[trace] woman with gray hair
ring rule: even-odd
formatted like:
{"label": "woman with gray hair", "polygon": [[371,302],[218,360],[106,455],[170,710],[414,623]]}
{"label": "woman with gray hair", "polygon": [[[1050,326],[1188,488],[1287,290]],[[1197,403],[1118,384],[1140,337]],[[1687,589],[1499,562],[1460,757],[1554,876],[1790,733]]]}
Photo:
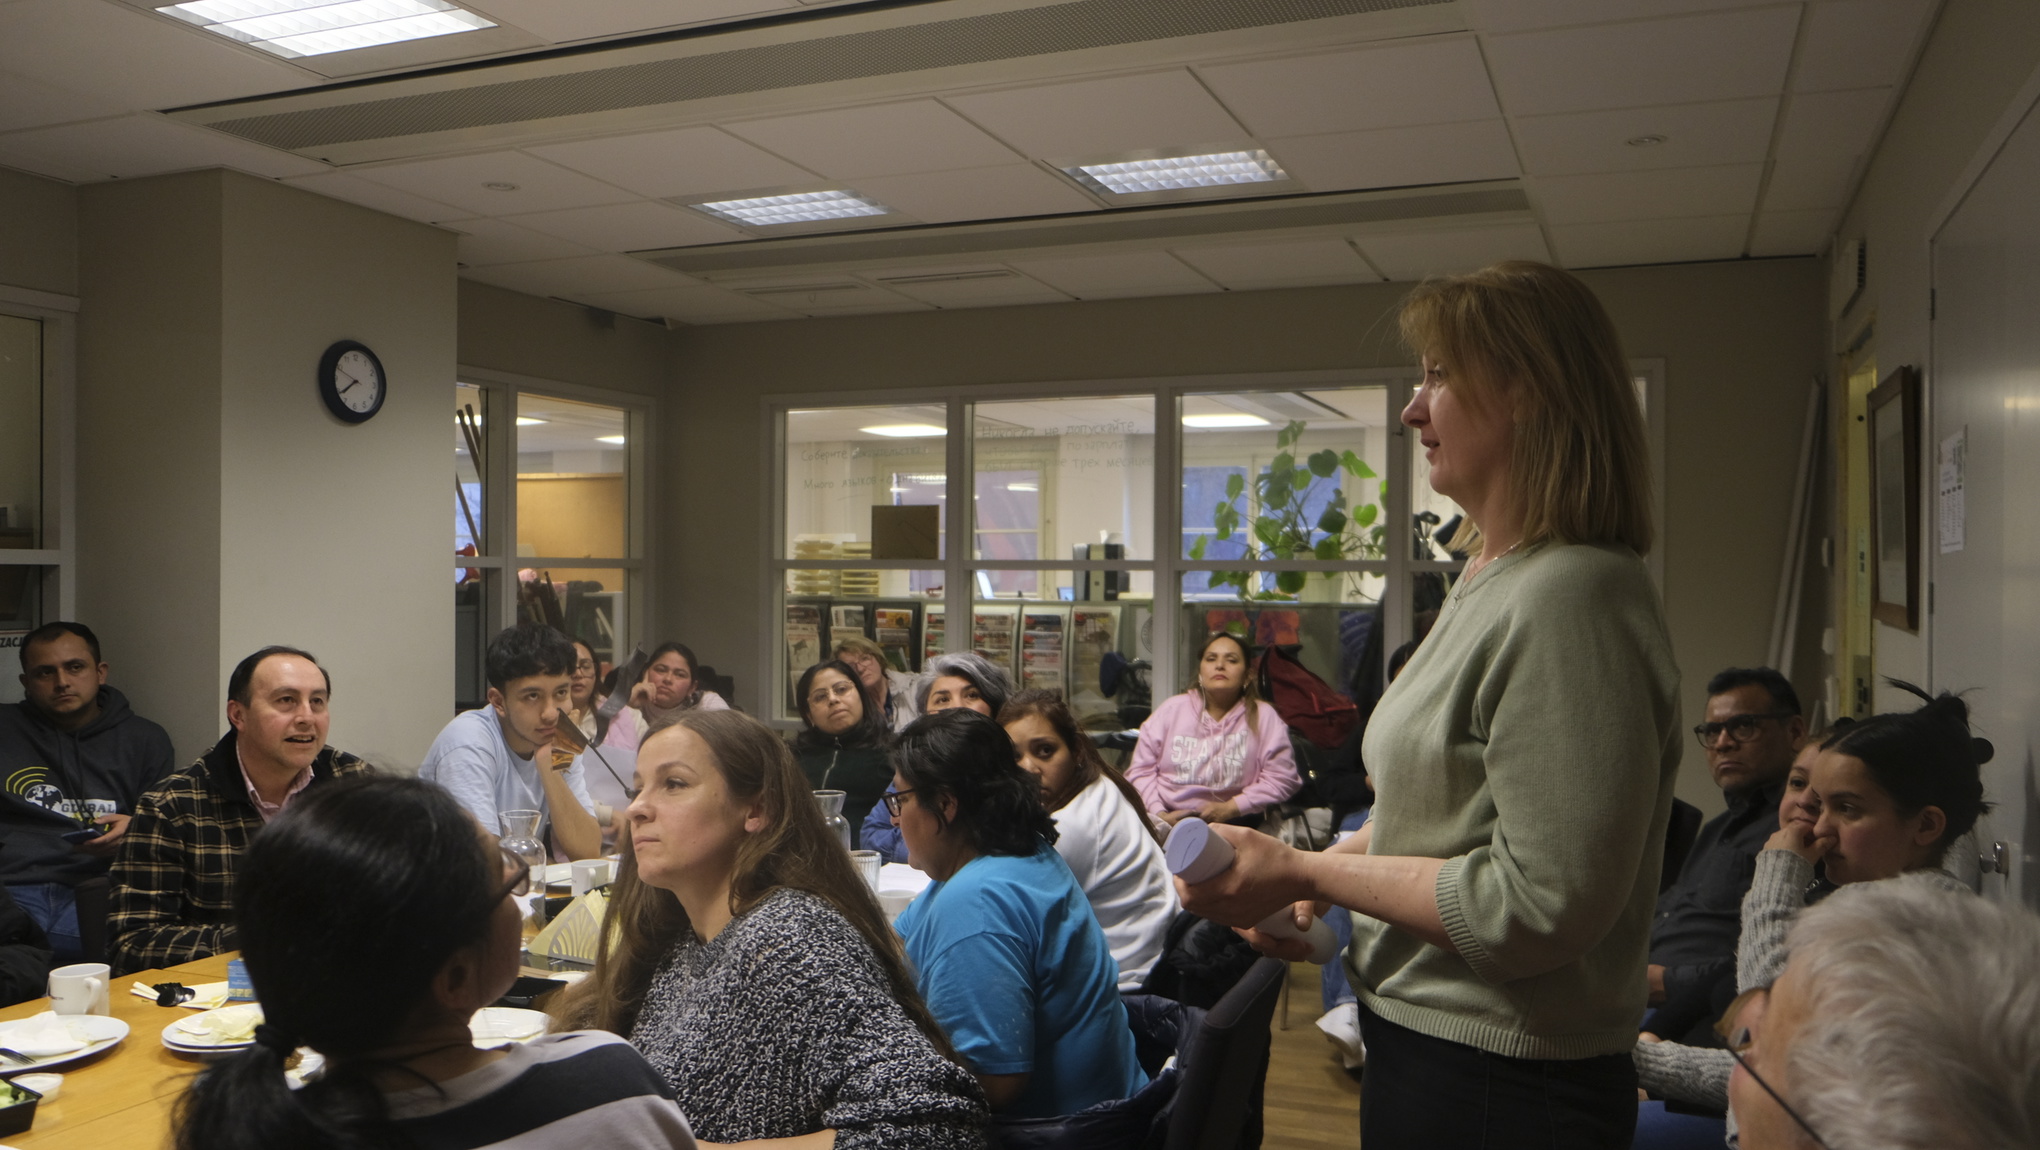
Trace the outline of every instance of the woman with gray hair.
{"label": "woman with gray hair", "polygon": [[[945,653],[929,660],[912,693],[912,711],[917,717],[959,707],[971,710],[995,719],[1015,689],[1007,671],[976,652]],[[907,863],[907,850],[899,830],[893,825],[883,802],[872,807],[859,830],[860,848],[879,851],[885,862]]]}
{"label": "woman with gray hair", "polygon": [[1729,1089],[1743,1150],[1974,1150],[2040,1146],[2040,988],[2032,977],[2040,962],[2040,917],[1981,899],[1949,899],[1941,883],[1915,875],[1845,889],[1802,914],[1791,930],[1785,974],[1745,1009],[1742,1029],[1731,1041],[1739,1064]]}

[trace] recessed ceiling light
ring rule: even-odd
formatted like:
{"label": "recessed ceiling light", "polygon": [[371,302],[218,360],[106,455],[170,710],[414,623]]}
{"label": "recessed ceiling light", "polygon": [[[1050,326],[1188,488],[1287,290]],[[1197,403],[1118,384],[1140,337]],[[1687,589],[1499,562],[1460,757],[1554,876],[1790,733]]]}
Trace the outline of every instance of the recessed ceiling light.
{"label": "recessed ceiling light", "polygon": [[847,190],[820,191],[699,203],[690,206],[717,218],[745,226],[760,227],[882,215],[889,213],[890,209]]}
{"label": "recessed ceiling light", "polygon": [[519,185],[510,182],[498,181],[491,181],[481,185],[487,190],[502,192],[513,192],[519,190]]}
{"label": "recessed ceiling light", "polygon": [[518,416],[515,421],[517,426],[528,426],[539,425],[547,423],[548,421],[532,417]]}
{"label": "recessed ceiling light", "polygon": [[285,58],[321,55],[495,27],[495,22],[443,0],[192,0],[186,3],[157,7],[155,11]]}
{"label": "recessed ceiling light", "polygon": [[1655,134],[1648,134],[1630,138],[1625,141],[1628,147],[1648,147],[1660,145],[1666,142],[1667,137]]}
{"label": "recessed ceiling light", "polygon": [[1269,425],[1270,421],[1261,417],[1244,413],[1217,413],[1207,414],[1186,415],[1182,417],[1181,423],[1188,427],[1206,429],[1241,428],[1265,426]]}
{"label": "recessed ceiling light", "polygon": [[1063,169],[1066,173],[1094,192],[1119,195],[1287,180],[1287,173],[1263,150],[1240,151],[1084,165]]}
{"label": "recessed ceiling light", "polygon": [[946,428],[931,424],[919,423],[883,425],[865,427],[858,429],[864,433],[893,438],[933,437],[946,435]]}
{"label": "recessed ceiling light", "polygon": [[622,435],[607,436],[597,437],[597,441],[607,444],[618,445],[622,445],[626,443],[626,437]]}
{"label": "recessed ceiling light", "polygon": [[1013,492],[1037,492],[1039,489],[1037,482],[1012,482],[1006,485],[1006,490]]}

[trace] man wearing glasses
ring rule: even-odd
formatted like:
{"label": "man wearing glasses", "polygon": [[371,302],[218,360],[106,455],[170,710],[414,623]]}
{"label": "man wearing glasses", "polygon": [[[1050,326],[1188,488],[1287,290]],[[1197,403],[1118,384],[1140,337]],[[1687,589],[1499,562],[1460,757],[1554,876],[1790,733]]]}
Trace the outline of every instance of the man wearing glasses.
{"label": "man wearing glasses", "polygon": [[1706,754],[1713,782],[1722,789],[1728,809],[1704,825],[1676,883],[1658,899],[1649,954],[1650,1003],[1660,1011],[1648,1028],[1665,1038],[1682,1039],[1711,1022],[1720,1005],[1712,999],[1733,994],[1735,950],[1740,933],[1740,906],[1752,878],[1756,856],[1777,828],[1777,813],[1787,775],[1806,731],[1799,700],[1785,676],[1770,668],[1730,668],[1710,679],[1705,720],[1693,729]]}

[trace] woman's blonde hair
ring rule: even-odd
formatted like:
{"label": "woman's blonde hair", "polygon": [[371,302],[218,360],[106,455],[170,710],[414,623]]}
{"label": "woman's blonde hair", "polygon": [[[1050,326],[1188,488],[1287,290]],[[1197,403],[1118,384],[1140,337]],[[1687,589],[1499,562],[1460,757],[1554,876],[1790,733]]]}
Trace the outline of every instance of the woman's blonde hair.
{"label": "woman's blonde hair", "polygon": [[1653,544],[1651,484],[1642,414],[1619,337],[1595,294],[1574,275],[1542,263],[1508,260],[1469,274],[1424,281],[1406,299],[1398,321],[1407,348],[1447,365],[1452,387],[1475,408],[1497,403],[1515,411],[1511,480],[1523,503],[1523,543],[1621,543],[1643,556]]}

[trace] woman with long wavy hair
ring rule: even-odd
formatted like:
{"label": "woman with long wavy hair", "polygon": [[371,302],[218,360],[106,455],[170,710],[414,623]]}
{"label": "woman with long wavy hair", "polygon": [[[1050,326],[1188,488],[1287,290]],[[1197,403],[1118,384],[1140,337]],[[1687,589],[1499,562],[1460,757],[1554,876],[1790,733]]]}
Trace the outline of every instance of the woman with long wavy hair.
{"label": "woman with long wavy hair", "polygon": [[628,809],[622,863],[593,974],[564,995],[558,1011],[567,1023],[626,1034],[671,1084],[700,1137],[708,1141],[785,1140],[783,1146],[845,1150],[910,1145],[940,1150],[984,1147],[985,1106],[978,1085],[953,1059],[948,1041],[920,999],[896,935],[822,816],[783,742],[766,726],[741,713],[692,711],[649,733],[636,760],[639,793]]}

